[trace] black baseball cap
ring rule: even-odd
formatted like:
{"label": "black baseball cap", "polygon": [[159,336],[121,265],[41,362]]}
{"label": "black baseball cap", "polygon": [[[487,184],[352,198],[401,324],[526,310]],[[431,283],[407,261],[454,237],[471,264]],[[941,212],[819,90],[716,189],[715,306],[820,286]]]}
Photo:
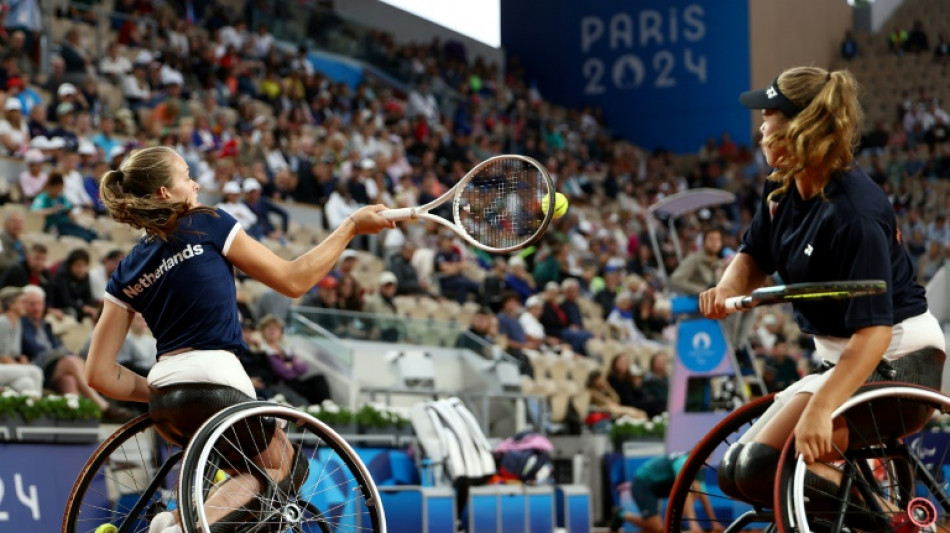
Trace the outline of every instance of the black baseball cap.
{"label": "black baseball cap", "polygon": [[776,77],[766,89],[748,91],[741,94],[739,98],[740,102],[746,107],[750,109],[776,109],[782,112],[788,118],[793,118],[803,109],[790,100],[781,92]]}

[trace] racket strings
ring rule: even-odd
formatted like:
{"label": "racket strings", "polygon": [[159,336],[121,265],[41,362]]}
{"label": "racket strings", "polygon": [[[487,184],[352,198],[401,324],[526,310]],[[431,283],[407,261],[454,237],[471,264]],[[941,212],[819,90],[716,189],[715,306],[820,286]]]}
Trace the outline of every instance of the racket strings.
{"label": "racket strings", "polygon": [[517,247],[530,240],[544,227],[545,215],[541,208],[542,199],[551,192],[543,170],[524,160],[517,158],[501,158],[482,167],[465,186],[458,198],[457,222],[473,239],[486,246],[499,249]]}

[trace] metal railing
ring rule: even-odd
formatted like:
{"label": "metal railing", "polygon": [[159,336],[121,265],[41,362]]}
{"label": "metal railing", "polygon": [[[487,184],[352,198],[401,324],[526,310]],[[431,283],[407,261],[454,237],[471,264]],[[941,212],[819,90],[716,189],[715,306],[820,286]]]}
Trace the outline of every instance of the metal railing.
{"label": "metal railing", "polygon": [[485,358],[494,359],[496,347],[470,334],[467,330],[467,325],[463,325],[453,320],[439,320],[431,318],[418,318],[403,316],[381,315],[352,311],[311,307],[297,307],[292,311],[319,327],[328,335],[342,339],[362,340],[444,347],[468,347],[472,345],[482,349],[477,351]]}
{"label": "metal railing", "polygon": [[325,354],[329,355],[331,359],[327,363],[335,367],[334,369],[342,374],[352,377],[354,361],[353,350],[339,341],[339,338],[309,318],[297,312],[292,312],[288,326],[288,333],[305,336]]}

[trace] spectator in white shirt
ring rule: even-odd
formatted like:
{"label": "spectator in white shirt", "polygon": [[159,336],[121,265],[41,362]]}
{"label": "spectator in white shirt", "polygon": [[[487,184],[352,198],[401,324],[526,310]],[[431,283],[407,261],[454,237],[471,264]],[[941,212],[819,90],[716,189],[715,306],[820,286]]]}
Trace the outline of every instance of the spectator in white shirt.
{"label": "spectator in white shirt", "polygon": [[314,73],[314,68],[307,57],[307,52],[306,47],[300,46],[298,49],[298,54],[291,62],[290,66],[292,71],[298,71],[302,72],[307,76],[312,76]]}
{"label": "spectator in white shirt", "polygon": [[24,157],[27,164],[27,169],[21,172],[18,180],[23,198],[28,203],[32,202],[33,198],[42,191],[45,186],[48,175],[44,168],[44,164],[46,159],[42,152],[37,149],[31,149],[26,152]]}
{"label": "spectator in white shirt", "polygon": [[147,79],[147,64],[143,63],[136,63],[133,67],[132,74],[124,77],[122,84],[122,89],[129,108],[135,111],[139,108],[148,104],[151,99],[151,89]]}
{"label": "spectator in white shirt", "polygon": [[125,257],[125,253],[120,249],[113,249],[107,253],[100,263],[90,268],[88,276],[89,278],[90,290],[93,298],[100,302],[103,300],[107,283],[113,273],[121,260]]}
{"label": "spectator in white shirt", "polygon": [[252,38],[253,45],[252,48],[252,56],[259,59],[264,59],[269,53],[275,42],[273,35],[269,31],[265,24],[260,24],[257,29],[257,31]]}
{"label": "spectator in white shirt", "polygon": [[63,175],[64,183],[64,195],[74,208],[74,213],[85,209],[94,210],[93,202],[85,187],[83,175],[77,168],[79,160],[78,146],[64,152],[59,159],[59,169]]}
{"label": "spectator in white shirt", "polygon": [[137,313],[133,318],[125,342],[135,348],[129,351],[132,356],[128,362],[131,363],[130,369],[141,375],[145,376],[157,360],[157,343],[141,314]]}
{"label": "spectator in white shirt", "polygon": [[99,67],[99,72],[108,78],[114,83],[121,83],[121,80],[132,72],[132,63],[128,58],[119,54],[119,45],[116,41],[112,41],[108,46],[105,56],[100,60]]}
{"label": "spectator in white shirt", "polygon": [[437,100],[430,90],[428,79],[423,79],[416,88],[410,92],[407,103],[406,113],[409,118],[413,118],[418,115],[424,115],[431,127],[439,123],[439,106]]}
{"label": "spectator in white shirt", "polygon": [[767,313],[762,315],[758,326],[755,331],[755,338],[764,350],[771,350],[775,345],[782,331],[783,327],[777,315],[773,313]]}
{"label": "spectator in white shirt", "polygon": [[246,24],[244,20],[238,19],[233,26],[225,26],[220,29],[218,41],[226,51],[229,46],[233,46],[235,50],[242,50],[245,42],[248,38],[246,28]]}
{"label": "spectator in white shirt", "polygon": [[324,211],[327,221],[329,229],[333,230],[341,225],[349,215],[359,209],[360,205],[351,198],[348,187],[346,183],[341,182],[337,184],[336,188],[330,195],[324,207]]}
{"label": "spectator in white shirt", "polygon": [[241,199],[242,192],[240,183],[235,181],[229,181],[222,187],[223,198],[217,207],[232,215],[242,226],[246,231],[257,222],[257,217]]}
{"label": "spectator in white shirt", "polygon": [[8,97],[4,104],[4,117],[0,122],[0,149],[4,155],[20,155],[26,150],[29,145],[30,139],[29,128],[22,116],[22,104],[19,99],[12,97]]}
{"label": "spectator in white shirt", "polygon": [[279,146],[276,143],[272,130],[265,130],[261,135],[261,144],[265,151],[267,167],[271,174],[275,174],[281,170],[289,168],[289,165]]}
{"label": "spectator in white shirt", "polygon": [[519,315],[518,320],[528,340],[536,342],[540,345],[545,345],[546,337],[544,328],[539,319],[543,311],[544,300],[539,295],[533,295],[526,300],[525,305],[525,310]]}
{"label": "spectator in white shirt", "polygon": [[647,338],[638,328],[633,317],[635,312],[634,305],[635,303],[634,294],[628,291],[624,291],[617,296],[614,303],[615,307],[608,315],[606,320],[607,324],[611,326],[617,335],[619,340],[623,342],[640,343],[646,342]]}
{"label": "spectator in white shirt", "polygon": [[187,22],[183,19],[178,19],[175,23],[174,29],[168,31],[167,36],[168,48],[179,57],[189,57],[190,44],[188,39],[187,30]]}

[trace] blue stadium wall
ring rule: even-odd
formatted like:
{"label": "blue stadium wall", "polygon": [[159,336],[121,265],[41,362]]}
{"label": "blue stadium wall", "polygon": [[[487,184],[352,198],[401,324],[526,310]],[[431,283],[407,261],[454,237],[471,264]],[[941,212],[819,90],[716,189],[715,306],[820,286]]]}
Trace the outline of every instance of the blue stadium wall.
{"label": "blue stadium wall", "polygon": [[661,145],[678,153],[694,153],[707,138],[727,131],[740,144],[749,142],[760,121],[760,114],[743,110],[736,99],[739,93],[751,87],[763,87],[784,69],[797,65],[833,66],[844,31],[852,26],[855,13],[845,0],[502,0],[501,5],[502,42],[509,58],[520,57],[529,75],[545,97],[563,105],[578,106],[588,104],[602,107],[610,126],[621,135],[650,149]]}
{"label": "blue stadium wall", "polygon": [[749,5],[745,1],[699,0],[504,0],[501,4],[502,44],[510,61],[519,58],[529,78],[545,97],[559,104],[575,107],[590,105],[602,108],[609,126],[620,135],[649,149],[661,146],[678,153],[695,152],[709,136],[727,132],[740,144],[750,141],[750,114],[738,104],[737,95],[750,87],[749,46]]}

